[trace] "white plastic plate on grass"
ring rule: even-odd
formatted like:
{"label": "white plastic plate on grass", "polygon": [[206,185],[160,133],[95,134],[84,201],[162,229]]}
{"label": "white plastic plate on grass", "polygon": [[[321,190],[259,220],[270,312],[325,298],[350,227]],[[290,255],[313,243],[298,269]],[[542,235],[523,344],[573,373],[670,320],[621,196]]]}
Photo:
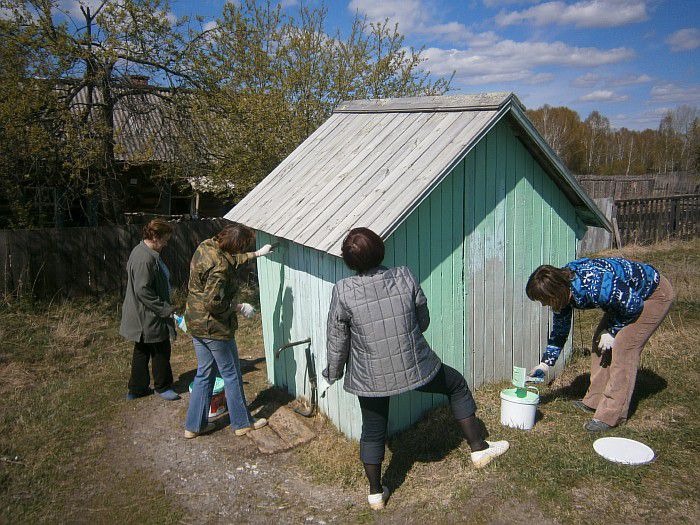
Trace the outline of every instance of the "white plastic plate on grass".
{"label": "white plastic plate on grass", "polygon": [[606,459],[613,462],[629,465],[639,465],[651,462],[655,456],[654,451],[646,445],[640,442],[626,438],[614,437],[606,437],[598,439],[593,443],[593,447],[596,452]]}

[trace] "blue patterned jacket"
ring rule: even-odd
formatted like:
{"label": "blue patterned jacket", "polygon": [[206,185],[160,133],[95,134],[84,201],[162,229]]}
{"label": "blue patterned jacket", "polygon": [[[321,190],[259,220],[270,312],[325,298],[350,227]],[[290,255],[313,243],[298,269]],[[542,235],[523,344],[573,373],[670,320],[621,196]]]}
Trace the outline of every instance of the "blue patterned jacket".
{"label": "blue patterned jacket", "polygon": [[572,299],[566,307],[553,315],[553,326],[542,361],[550,366],[554,365],[570,333],[573,308],[584,309],[601,308],[607,315],[609,332],[613,337],[623,328],[636,320],[642,311],[644,302],[654,291],[658,285],[660,274],[655,268],[649,265],[620,258],[601,258],[595,259],[583,258],[564,265],[574,272],[571,284]]}

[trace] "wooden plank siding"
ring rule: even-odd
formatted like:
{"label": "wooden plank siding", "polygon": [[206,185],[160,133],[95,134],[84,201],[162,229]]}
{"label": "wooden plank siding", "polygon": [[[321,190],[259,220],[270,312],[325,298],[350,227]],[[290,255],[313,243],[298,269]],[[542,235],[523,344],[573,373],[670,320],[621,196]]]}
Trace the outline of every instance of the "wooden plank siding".
{"label": "wooden plank siding", "polygon": [[[544,263],[562,265],[575,257],[577,236],[575,208],[518,139],[507,121],[500,122],[386,240],[385,266],[406,265],[416,274],[430,303],[431,323],[425,337],[444,363],[464,373],[473,388],[486,382],[510,377],[513,365],[531,366],[537,363],[546,342],[551,313],[525,297],[525,282],[534,268]],[[333,283],[351,274],[339,257],[259,232],[257,244],[280,241],[280,247],[274,255],[257,259],[266,354],[270,381],[297,396],[308,397],[309,390],[303,345],[290,349],[275,363],[273,351],[284,343],[312,337],[311,347],[318,375],[326,366],[326,322]],[[357,398],[344,392],[341,380],[329,389],[319,408],[351,439],[360,439],[361,420]],[[424,412],[447,401],[445,397],[414,392],[394,397],[390,406],[390,433],[394,434],[419,420]]]}

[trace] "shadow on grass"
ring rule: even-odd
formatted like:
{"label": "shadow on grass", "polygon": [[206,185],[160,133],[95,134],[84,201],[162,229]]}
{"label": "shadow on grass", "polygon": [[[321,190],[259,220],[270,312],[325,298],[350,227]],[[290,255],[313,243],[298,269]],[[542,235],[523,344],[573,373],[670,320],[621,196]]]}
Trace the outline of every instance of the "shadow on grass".
{"label": "shadow on grass", "polygon": [[[462,446],[466,447],[465,454],[469,451],[468,447],[457,424],[454,420],[449,409],[442,407],[429,415],[419,423],[389,440],[388,446],[392,453],[390,461],[383,476],[383,481],[392,492],[399,488],[404,482],[414,463],[419,462],[425,463],[442,461],[454,450]],[[483,422],[479,418],[478,422],[484,436],[488,438],[488,433]]]}
{"label": "shadow on grass", "polygon": [[590,373],[584,373],[575,378],[567,385],[547,392],[540,397],[540,405],[545,405],[560,398],[572,400],[575,399],[581,399],[585,394],[590,383]]}
{"label": "shadow on grass", "polygon": [[[253,414],[257,409],[261,409],[255,415],[255,419],[264,418],[269,418],[282,406],[289,404],[294,398],[285,391],[275,387],[271,387],[259,392],[253,401],[248,403],[248,409]],[[230,415],[227,410],[224,414],[209,420],[215,424],[217,430],[227,427],[230,423]],[[194,376],[195,371],[191,371],[180,376],[180,379],[188,375]]]}
{"label": "shadow on grass", "polygon": [[[635,388],[630,406],[628,417],[631,417],[635,412],[640,401],[653,396],[664,390],[668,385],[666,379],[649,369],[642,368],[638,370]],[[570,384],[543,394],[540,399],[540,405],[544,405],[557,399],[562,398],[570,400],[583,398],[587,390],[590,383],[590,373],[585,373],[576,377]]]}
{"label": "shadow on grass", "polygon": [[[262,407],[259,412],[254,415],[255,419],[264,418],[270,418],[273,413],[280,407],[295,399],[286,392],[274,387],[270,387],[265,390],[260,392],[252,402],[248,404],[248,408],[251,413],[254,413],[256,409]],[[214,423],[216,430],[227,428],[230,424],[230,414],[227,410],[225,413],[213,419],[208,420]]]}
{"label": "shadow on grass", "polygon": [[635,388],[631,402],[628,417],[632,417],[636,411],[640,401],[653,396],[664,390],[668,384],[665,378],[646,368],[642,368],[638,372]]}

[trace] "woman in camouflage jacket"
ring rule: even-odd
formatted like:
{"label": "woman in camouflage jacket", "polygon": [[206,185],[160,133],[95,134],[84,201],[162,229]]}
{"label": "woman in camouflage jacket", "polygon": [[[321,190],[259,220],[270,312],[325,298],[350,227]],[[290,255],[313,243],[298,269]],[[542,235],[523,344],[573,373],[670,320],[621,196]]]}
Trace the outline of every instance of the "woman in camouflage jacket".
{"label": "woman in camouflage jacket", "polygon": [[240,224],[233,224],[226,227],[213,238],[202,241],[191,260],[185,319],[188,333],[192,335],[198,362],[198,367],[192,388],[186,422],[185,438],[193,438],[214,428],[208,424],[208,413],[216,377],[217,367],[223,380],[231,424],[236,435],[243,435],[251,430],[260,428],[268,424],[265,419],[254,420],[247,408],[236,343],[234,337],[238,324],[237,313],[249,318],[256,312],[250,304],[236,302],[242,265],[258,256],[268,255],[272,246],[266,245],[256,252],[245,252],[246,248],[254,243],[254,231]]}

